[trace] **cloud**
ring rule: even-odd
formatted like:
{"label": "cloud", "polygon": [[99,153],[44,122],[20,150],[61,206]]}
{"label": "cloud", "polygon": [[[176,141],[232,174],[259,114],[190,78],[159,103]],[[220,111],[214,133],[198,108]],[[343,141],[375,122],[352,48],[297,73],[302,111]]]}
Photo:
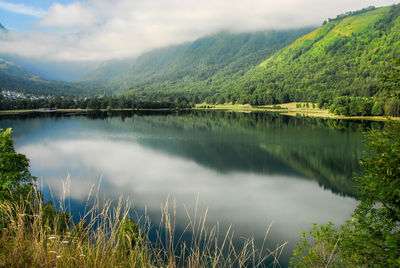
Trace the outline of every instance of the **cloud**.
{"label": "cloud", "polygon": [[91,25],[95,22],[96,18],[96,12],[92,10],[84,4],[79,2],[75,2],[65,6],[58,3],[53,4],[49,9],[47,14],[38,24],[39,26],[64,27],[68,27],[81,26],[86,27]]}
{"label": "cloud", "polygon": [[41,17],[45,15],[46,13],[44,10],[26,5],[22,3],[18,4],[6,2],[4,1],[0,1],[0,9],[4,9],[11,12],[21,14],[29,15],[37,17]]}
{"label": "cloud", "polygon": [[[154,151],[135,142],[135,137],[115,136],[113,140],[104,139],[105,134],[89,131],[83,135],[91,137],[90,140],[81,137],[72,139],[50,140],[44,135],[39,136],[44,138],[18,148],[17,149],[28,156],[31,161],[32,172],[44,176],[44,185],[49,185],[56,198],[61,199],[65,190],[70,191],[65,195],[80,203],[86,201],[92,185],[97,185],[101,177],[105,197],[116,201],[120,196],[129,197],[134,203],[134,209],[145,209],[152,215],[159,215],[160,204],[165,202],[168,194],[177,199],[177,227],[184,229],[187,222],[187,215],[181,204],[188,204],[188,212],[193,216],[196,207],[201,214],[210,206],[206,219],[212,223],[219,222],[224,228],[233,223],[236,235],[248,237],[254,236],[261,241],[265,234],[266,225],[272,221],[276,223],[271,234],[268,238],[272,245],[297,239],[302,230],[309,229],[312,222],[331,222],[342,223],[356,206],[358,202],[351,198],[341,197],[323,189],[315,181],[289,176],[232,172],[228,173],[220,173],[206,168],[192,161]],[[70,187],[66,189],[62,188],[61,180],[65,180],[67,173],[71,175]],[[200,197],[199,207],[195,204],[196,196]],[[296,215],[295,220],[292,215]]]}
{"label": "cloud", "polygon": [[[284,29],[315,25],[320,25],[325,19],[350,10],[355,10],[371,5],[389,5],[397,2],[393,0],[384,1],[374,0],[342,0],[332,1],[308,0],[246,0],[184,0],[89,0],[65,5],[57,3],[52,5],[46,14],[37,24],[37,32],[24,35],[20,34],[10,34],[0,38],[0,53],[11,53],[26,57],[76,62],[89,61],[101,61],[118,58],[134,57],[146,51],[170,45],[191,41],[197,38],[223,30],[238,32],[274,29]],[[11,4],[16,6],[27,7],[22,4]]]}

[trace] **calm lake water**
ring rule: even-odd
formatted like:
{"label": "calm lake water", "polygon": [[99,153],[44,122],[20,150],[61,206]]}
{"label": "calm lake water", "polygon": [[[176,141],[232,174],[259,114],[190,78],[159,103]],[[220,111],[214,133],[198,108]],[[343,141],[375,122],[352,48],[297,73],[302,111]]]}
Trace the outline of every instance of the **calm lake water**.
{"label": "calm lake water", "polygon": [[187,218],[183,208],[185,204],[193,214],[197,196],[199,196],[199,214],[208,209],[207,223],[212,225],[218,222],[223,231],[231,224],[238,242],[244,237],[254,236],[259,243],[263,240],[268,225],[273,222],[267,245],[272,248],[281,243],[288,242],[280,260],[281,266],[286,266],[301,232],[310,229],[313,222],[324,223],[331,221],[340,224],[346,220],[357,204],[351,178],[353,174],[360,171],[359,164],[363,149],[363,131],[372,125],[365,123],[304,118],[292,118],[269,113],[196,112],[172,113],[125,113],[121,114],[100,113],[87,116],[44,114],[40,115],[4,118],[0,119],[0,128],[13,127],[16,151],[26,154],[31,162],[31,172],[43,181],[44,190],[48,198],[50,187],[55,198],[59,198],[63,192],[62,182],[70,175],[70,200],[72,212],[76,220],[82,211],[92,185],[97,185],[102,179],[101,188],[108,198],[116,200],[122,195],[131,199],[133,209],[140,214],[146,208],[154,224],[159,224],[161,206],[169,196],[176,199],[178,233],[187,225]]}

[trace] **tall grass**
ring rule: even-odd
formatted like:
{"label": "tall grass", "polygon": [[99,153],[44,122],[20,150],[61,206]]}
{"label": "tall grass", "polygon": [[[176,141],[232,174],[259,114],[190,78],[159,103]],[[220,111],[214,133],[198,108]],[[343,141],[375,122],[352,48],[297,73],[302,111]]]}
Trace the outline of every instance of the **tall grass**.
{"label": "tall grass", "polygon": [[[99,198],[98,191],[94,198],[94,202],[78,222],[72,222],[62,201],[58,209],[43,202],[42,196],[39,191],[34,191],[29,199],[22,199],[18,202],[5,202],[0,204],[0,267],[7,267],[249,267],[262,267],[266,266],[279,267],[278,260],[285,244],[279,246],[273,250],[266,249],[265,245],[270,226],[268,227],[262,246],[257,249],[254,238],[245,239],[241,247],[234,247],[234,235],[230,226],[224,235],[221,234],[219,224],[210,227],[206,224],[207,210],[203,213],[198,213],[198,198],[193,216],[185,207],[187,219],[183,234],[176,235],[177,217],[176,201],[170,202],[169,197],[161,207],[161,218],[160,223],[156,229],[147,215],[141,217],[134,223],[129,217],[131,211],[128,199],[123,201],[122,197],[115,203],[111,200]],[[190,234],[191,239],[182,239],[185,234]],[[88,203],[93,192],[93,186],[89,194]],[[152,235],[156,237],[155,241],[148,238]]]}

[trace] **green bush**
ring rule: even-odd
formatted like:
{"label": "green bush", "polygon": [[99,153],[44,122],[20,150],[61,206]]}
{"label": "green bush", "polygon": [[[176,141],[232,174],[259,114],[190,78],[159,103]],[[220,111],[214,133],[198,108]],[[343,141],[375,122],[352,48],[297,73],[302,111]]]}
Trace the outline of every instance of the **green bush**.
{"label": "green bush", "polygon": [[352,218],[339,228],[335,229],[332,224],[324,225],[315,225],[311,231],[304,233],[301,241],[294,252],[294,256],[291,260],[292,266],[297,267],[400,267],[400,261],[400,151],[400,123],[389,122],[385,130],[372,130],[367,133],[367,156],[360,162],[364,169],[362,176],[356,176],[355,179],[358,183],[360,191],[360,203],[353,213]]}
{"label": "green bush", "polygon": [[330,112],[339,115],[362,116],[366,116],[371,115],[371,111],[373,107],[374,103],[371,99],[359,97],[357,97],[342,96],[334,99],[333,103],[330,108]]}
{"label": "green bush", "polygon": [[371,114],[374,116],[383,116],[385,114],[384,109],[385,105],[383,101],[379,101],[375,102],[371,110]]}
{"label": "green bush", "polygon": [[4,131],[0,128],[0,201],[3,201],[7,199],[18,199],[22,197],[26,198],[32,189],[32,185],[36,178],[29,173],[29,160],[22,154],[16,153],[11,135],[13,131],[9,128]]}
{"label": "green bush", "polygon": [[338,244],[340,240],[340,237],[332,222],[325,225],[320,225],[314,224],[313,228],[310,231],[302,233],[302,237],[301,241],[297,246],[293,253],[294,257],[292,257],[290,262],[291,266],[304,268],[313,267],[337,267],[342,264],[338,248]]}

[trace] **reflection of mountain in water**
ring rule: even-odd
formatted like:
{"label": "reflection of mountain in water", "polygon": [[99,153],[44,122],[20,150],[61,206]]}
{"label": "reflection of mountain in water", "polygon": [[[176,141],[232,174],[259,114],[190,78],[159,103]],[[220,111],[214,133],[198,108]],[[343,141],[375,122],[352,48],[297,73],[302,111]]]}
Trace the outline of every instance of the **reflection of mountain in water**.
{"label": "reflection of mountain in water", "polygon": [[337,120],[329,120],[305,118],[293,118],[267,113],[254,113],[248,114],[224,112],[193,112],[179,115],[173,114],[168,115],[136,116],[132,118],[126,118],[125,122],[114,120],[108,121],[117,129],[130,129],[137,133],[143,133],[143,138],[139,140],[141,144],[156,150],[164,151],[187,159],[191,159],[202,165],[220,172],[228,172],[237,171],[274,174],[301,174],[306,177],[315,179],[325,188],[331,189],[333,192],[346,195],[354,195],[352,176],[360,172],[359,161],[362,155],[363,148],[362,141],[362,131],[370,127],[370,124]]}
{"label": "reflection of mountain in water", "polygon": [[[53,193],[56,199],[65,192],[59,180],[65,180],[67,173],[71,174],[70,202],[68,202],[75,219],[79,219],[86,207],[87,195],[92,185],[99,183],[99,177],[103,178],[101,192],[92,195],[117,200],[122,195],[130,198],[139,218],[143,219],[143,210],[147,210],[153,223],[159,224],[160,203],[165,203],[166,195],[176,198],[178,206],[176,234],[179,238],[187,223],[185,208],[192,214],[197,206],[196,195],[200,197],[199,212],[210,208],[207,218],[209,224],[219,223],[222,228],[232,228],[236,235],[232,243],[239,244],[243,242],[242,237],[255,237],[257,246],[263,243],[266,226],[272,221],[276,222],[268,238],[265,248],[273,248],[278,244],[289,241],[282,258],[284,268],[301,231],[311,228],[311,222],[323,223],[333,221],[339,224],[345,221],[358,202],[350,198],[345,198],[320,189],[315,181],[337,193],[352,194],[351,174],[358,170],[358,159],[362,150],[361,131],[365,125],[347,122],[285,117],[269,113],[187,112],[183,113],[163,113],[143,114],[131,113],[113,114],[101,113],[88,116],[57,117],[56,113],[21,119],[12,118],[0,120],[0,128],[14,127],[17,150],[26,153],[32,160],[33,173],[44,180],[44,195],[52,199]],[[48,182],[52,192],[46,186]]]}
{"label": "reflection of mountain in water", "polygon": [[[102,113],[89,115],[90,121],[83,117],[77,117],[70,121],[51,115],[42,115],[40,119],[30,120],[28,125],[25,120],[13,122],[17,135],[27,129],[41,128],[55,120],[66,120],[71,123],[80,124],[93,130],[108,135],[113,139],[134,139],[143,146],[189,160],[222,173],[237,172],[250,172],[264,174],[275,174],[300,175],[317,180],[322,186],[340,194],[354,195],[352,178],[353,174],[360,171],[359,162],[363,149],[361,131],[370,126],[362,123],[336,120],[328,120],[305,118],[291,118],[269,113],[257,113],[205,112],[165,113],[141,114],[125,112],[120,114],[112,114]],[[3,119],[0,123],[0,127],[6,127],[8,121]]]}

